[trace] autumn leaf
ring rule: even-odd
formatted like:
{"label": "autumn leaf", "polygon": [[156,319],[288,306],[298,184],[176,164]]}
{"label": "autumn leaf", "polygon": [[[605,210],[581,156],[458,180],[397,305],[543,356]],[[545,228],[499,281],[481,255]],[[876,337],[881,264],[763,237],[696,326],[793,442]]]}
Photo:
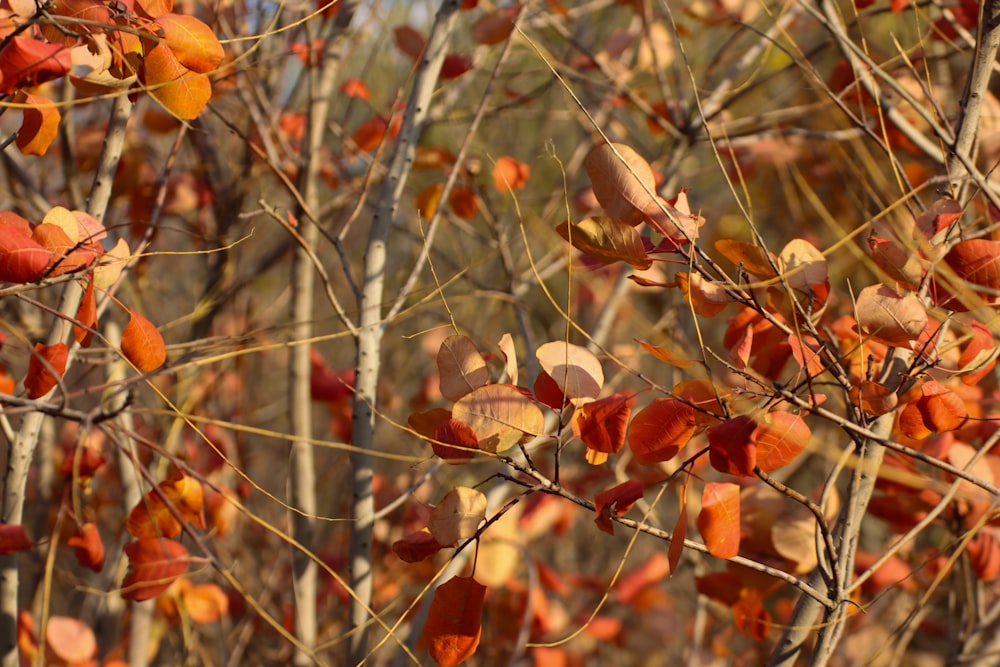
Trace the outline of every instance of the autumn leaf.
{"label": "autumn leaf", "polygon": [[748,415],[739,415],[707,429],[711,466],[720,472],[740,476],[753,476],[757,457],[757,446],[752,436],[756,428],[756,422]]}
{"label": "autumn leaf", "polygon": [[656,207],[656,186],[654,174],[648,162],[631,147],[621,143],[599,144],[588,155],[585,161],[585,167],[598,201],[609,216],[627,224],[636,225],[643,221],[642,212]]}
{"label": "autumn leaf", "polygon": [[686,500],[687,500],[687,479],[685,479],[681,486],[679,494],[679,514],[672,533],[668,550],[669,572],[671,576],[675,573],[682,557],[686,535],[688,520]]}
{"label": "autumn leaf", "polygon": [[698,361],[691,359],[683,358],[677,355],[671,348],[664,346],[657,346],[636,338],[635,342],[656,358],[674,367],[684,369],[692,366]]}
{"label": "autumn leaf", "polygon": [[514,27],[514,23],[522,9],[518,3],[510,6],[492,11],[485,14],[472,25],[471,34],[473,39],[477,44],[492,46],[505,41],[512,32]]}
{"label": "autumn leaf", "polygon": [[30,237],[32,233],[19,226],[5,221],[0,227],[0,280],[13,283],[26,283],[33,282],[43,277],[52,261],[52,253]]}
{"label": "autumn leaf", "polygon": [[431,534],[438,543],[445,546],[452,546],[463,540],[475,536],[480,525],[485,519],[487,504],[486,496],[477,490],[466,487],[457,487],[448,492],[439,504],[433,509],[427,526]]}
{"label": "autumn leaf", "polygon": [[498,346],[505,359],[505,370],[509,382],[516,385],[518,380],[518,365],[516,352],[513,339],[509,333],[505,333],[498,342]]}
{"label": "autumn leaf", "polygon": [[576,248],[588,256],[607,264],[623,261],[639,270],[649,269],[653,263],[647,254],[641,237],[633,227],[610,217],[585,218],[578,223],[564,222],[557,226],[556,231]]}
{"label": "autumn leaf", "polygon": [[699,272],[691,273],[680,271],[674,275],[677,285],[685,295],[686,301],[695,313],[704,317],[714,317],[723,311],[731,301],[726,289],[722,285],[706,280]]}
{"label": "autumn leaf", "polygon": [[476,216],[478,209],[478,202],[475,194],[470,188],[462,186],[458,186],[453,188],[449,196],[449,204],[454,214],[464,220],[472,220]]}
{"label": "autumn leaf", "polygon": [[448,80],[457,78],[465,74],[473,68],[473,62],[468,56],[461,54],[448,54],[443,60],[439,76],[443,80]]}
{"label": "autumn leaf", "polygon": [[68,538],[67,545],[74,549],[79,564],[96,572],[101,572],[103,568],[105,557],[104,545],[97,527],[94,523],[88,522],[79,526],[75,534]]}
{"label": "autumn leaf", "polygon": [[34,545],[28,538],[24,526],[17,524],[0,524],[0,556],[26,551],[32,549]]}
{"label": "autumn leaf", "polygon": [[738,556],[740,541],[740,486],[732,483],[718,483],[710,482],[705,485],[702,498],[702,507],[699,513],[697,522],[699,530],[710,553],[719,558],[726,559]]}
{"label": "autumn leaf", "polygon": [[631,423],[628,437],[629,447],[638,463],[647,465],[672,460],[694,434],[697,428],[695,410],[689,405],[675,398],[658,398],[637,413]]}
{"label": "autumn leaf", "polygon": [[609,534],[614,535],[614,524],[611,515],[621,516],[631,508],[643,495],[643,484],[637,480],[629,480],[612,488],[597,493],[595,497],[595,522],[600,530]]}
{"label": "autumn leaf", "polygon": [[509,190],[520,190],[525,186],[530,176],[530,167],[526,164],[508,156],[504,156],[497,159],[492,171],[493,182],[496,189],[501,192],[506,192]]}
{"label": "autumn leaf", "polygon": [[478,647],[482,632],[482,610],[487,588],[471,577],[453,577],[435,590],[421,636],[431,656],[440,667],[455,667],[473,655]]}
{"label": "autumn leaf", "polygon": [[223,48],[212,29],[194,16],[171,13],[159,15],[155,22],[161,29],[163,40],[173,53],[180,65],[192,71],[200,73],[208,73],[218,68],[225,56]]}
{"label": "autumn leaf", "polygon": [[41,398],[50,392],[58,383],[65,371],[68,358],[68,348],[65,343],[60,342],[49,346],[37,342],[30,358],[27,374],[24,383],[28,398],[32,399]]}
{"label": "autumn leaf", "polygon": [[770,472],[790,463],[805,449],[811,438],[811,431],[801,416],[777,409],[766,414],[758,423],[752,434],[752,439],[756,447],[756,465],[766,472]]}
{"label": "autumn leaf", "polygon": [[517,444],[522,438],[540,435],[544,430],[544,417],[539,407],[519,388],[511,385],[493,384],[477,388],[457,401],[452,409],[452,417],[470,427],[478,440],[480,449],[489,452],[501,452]]}
{"label": "autumn leaf", "polygon": [[448,419],[437,426],[434,436],[434,440],[431,444],[435,455],[449,463],[456,464],[467,462],[472,459],[478,447],[478,440],[471,427],[455,419]]}
{"label": "autumn leaf", "polygon": [[80,620],[63,616],[55,615],[48,618],[45,627],[45,649],[57,660],[66,665],[82,665],[91,661],[97,656],[98,646],[95,634],[91,628]]}
{"label": "autumn leaf", "polygon": [[393,543],[392,550],[402,561],[410,563],[419,562],[428,558],[439,552],[443,547],[434,537],[426,527],[420,531],[409,534]]}
{"label": "autumn leaf", "polygon": [[41,156],[45,154],[57,135],[61,115],[57,107],[47,98],[20,92],[15,98],[15,102],[27,105],[22,111],[22,124],[17,132],[16,143],[22,154]]}
{"label": "autumn leaf", "polygon": [[168,45],[163,42],[158,42],[145,53],[141,74],[142,83],[148,87],[150,95],[160,103],[167,111],[181,119],[194,119],[201,113],[211,97],[211,85],[207,75],[193,71],[183,65]]}
{"label": "autumn leaf", "polygon": [[749,273],[761,279],[775,278],[777,274],[776,269],[779,265],[779,258],[760,246],[730,239],[721,239],[715,242],[715,248],[735,265],[740,266]]}
{"label": "autumn leaf", "polygon": [[911,293],[901,296],[889,287],[881,284],[864,288],[857,297],[856,306],[858,321],[863,331],[877,341],[893,346],[906,346],[920,336],[926,326],[928,319],[926,310],[918,297]]}
{"label": "autumn leaf", "polygon": [[140,601],[154,598],[166,590],[174,580],[186,572],[189,566],[190,558],[187,549],[181,544],[173,540],[162,538],[146,538],[131,542],[124,546],[124,551],[129,561],[128,569],[122,585],[122,597],[127,600]]}
{"label": "autumn leaf", "polygon": [[536,356],[541,367],[552,379],[566,398],[571,400],[579,398],[596,398],[604,384],[603,368],[596,356],[584,347],[559,341],[542,344],[536,351]]}
{"label": "autumn leaf", "polygon": [[69,73],[71,66],[71,51],[63,45],[51,44],[21,35],[7,38],[5,47],[0,52],[0,94],[8,95],[23,87],[32,87],[64,76]]}
{"label": "autumn leaf", "polygon": [[[208,583],[183,586],[180,595],[182,606],[188,617],[196,623],[203,624],[215,623],[228,614],[229,608],[229,599],[224,591],[217,584]],[[186,583],[183,579],[181,583]]]}
{"label": "autumn leaf", "polygon": [[449,401],[456,401],[477,388],[486,385],[490,380],[489,370],[483,357],[472,340],[466,336],[452,335],[442,341],[436,359],[440,382],[440,392]]}
{"label": "autumn leaf", "polygon": [[425,38],[418,32],[409,26],[404,25],[394,29],[393,34],[394,43],[400,51],[415,61],[419,60],[422,56],[425,46]]}
{"label": "autumn leaf", "polygon": [[572,421],[573,433],[582,440],[588,449],[608,454],[618,452],[624,444],[633,402],[631,397],[624,393],[617,393],[605,398],[591,402],[576,409]]}
{"label": "autumn leaf", "polygon": [[166,360],[166,349],[162,336],[154,325],[147,319],[135,311],[130,309],[130,320],[122,332],[121,345],[123,355],[142,372],[152,372],[164,364]]}

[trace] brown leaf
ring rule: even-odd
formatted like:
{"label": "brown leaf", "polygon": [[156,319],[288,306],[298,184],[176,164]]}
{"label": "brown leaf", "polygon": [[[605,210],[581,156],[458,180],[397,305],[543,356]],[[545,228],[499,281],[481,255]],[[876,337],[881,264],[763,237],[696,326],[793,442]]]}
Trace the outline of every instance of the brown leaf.
{"label": "brown leaf", "polygon": [[634,227],[610,217],[586,218],[578,223],[564,222],[557,226],[556,231],[576,248],[588,256],[607,264],[623,261],[639,270],[649,269],[653,262],[647,255],[642,239]]}
{"label": "brown leaf", "polygon": [[928,319],[927,313],[920,299],[911,292],[902,297],[886,285],[879,284],[864,288],[857,297],[856,307],[859,323],[863,331],[877,341],[892,346],[906,346],[920,336],[926,326]]}
{"label": "brown leaf", "polygon": [[480,492],[467,487],[457,487],[446,494],[439,505],[432,510],[428,525],[429,532],[440,545],[453,546],[460,541],[475,536],[480,525],[485,519],[487,504],[486,496]]}
{"label": "brown leaf", "polygon": [[489,452],[501,452],[517,444],[522,438],[539,435],[544,431],[544,417],[540,409],[520,388],[511,385],[493,384],[477,388],[456,402],[452,411],[453,418],[469,426],[478,439],[480,449]]}
{"label": "brown leaf", "polygon": [[440,392],[449,401],[456,401],[477,388],[487,384],[490,378],[487,364],[473,341],[465,335],[451,335],[442,342],[437,355],[437,365],[440,378]]}

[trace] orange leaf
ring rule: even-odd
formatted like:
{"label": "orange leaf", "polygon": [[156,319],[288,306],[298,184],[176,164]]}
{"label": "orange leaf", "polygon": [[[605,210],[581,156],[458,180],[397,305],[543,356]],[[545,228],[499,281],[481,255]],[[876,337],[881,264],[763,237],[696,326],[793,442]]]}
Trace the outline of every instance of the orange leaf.
{"label": "orange leaf", "polygon": [[207,75],[193,71],[183,65],[165,42],[158,42],[144,55],[142,71],[142,83],[149,87],[149,92],[167,111],[181,119],[193,119],[201,113],[211,97],[211,85]]}
{"label": "orange leaf", "polygon": [[46,650],[62,664],[71,665],[81,665],[96,658],[98,649],[97,640],[91,628],[78,619],[61,616],[50,616],[47,621],[45,628]]}
{"label": "orange leaf", "polygon": [[811,438],[811,431],[801,416],[782,411],[772,411],[766,415],[753,432],[752,439],[756,446],[756,465],[766,472],[770,472],[790,463],[805,449]]}
{"label": "orange leaf", "polygon": [[426,644],[432,658],[442,667],[455,667],[473,655],[478,647],[482,632],[482,610],[487,588],[471,577],[454,577],[436,589],[422,633],[422,639]]}
{"label": "orange leaf", "polygon": [[520,13],[521,7],[518,3],[508,7],[495,10],[485,14],[472,25],[472,38],[476,43],[484,45],[496,45],[506,40],[513,30],[515,21]]}
{"label": "orange leaf", "polygon": [[150,18],[156,18],[164,14],[171,12],[174,4],[173,0],[134,0],[134,6],[136,10]]}
{"label": "orange leaf", "polygon": [[369,99],[370,95],[368,87],[361,79],[353,78],[346,81],[342,84],[339,90],[341,94],[350,97],[354,97],[366,101]]}
{"label": "orange leaf", "polygon": [[506,192],[509,190],[519,190],[524,187],[530,175],[530,167],[526,164],[508,156],[504,156],[497,159],[496,163],[493,168],[492,173],[495,188],[501,192]]}
{"label": "orange leaf", "polygon": [[72,67],[70,50],[62,45],[56,45],[20,35],[9,38],[9,42],[0,52],[0,94],[6,95],[14,92],[19,88],[35,86],[65,76]]}
{"label": "orange leaf", "polygon": [[79,526],[75,534],[67,540],[67,544],[74,549],[79,564],[96,572],[100,572],[103,568],[105,556],[105,550],[97,527],[94,523],[88,522]]}
{"label": "orange leaf", "polygon": [[68,347],[62,342],[49,346],[37,342],[30,359],[28,370],[24,383],[29,398],[34,399],[43,397],[58,384],[58,380],[63,376],[66,368],[68,356]]}
{"label": "orange leaf", "polygon": [[166,351],[163,338],[155,326],[147,319],[135,311],[130,309],[130,320],[122,332],[121,347],[125,357],[142,372],[151,372],[163,365],[166,359]]}
{"label": "orange leaf", "polygon": [[74,323],[74,339],[84,348],[89,347],[97,324],[96,301],[94,294],[94,282],[92,278],[87,281],[87,285],[77,311]]}
{"label": "orange leaf", "polygon": [[437,553],[444,547],[436,541],[427,528],[420,531],[408,534],[404,538],[393,543],[392,549],[401,560],[410,563],[423,561]]}
{"label": "orange leaf", "polygon": [[162,537],[171,538],[180,534],[183,528],[179,520],[169,508],[161,495],[161,491],[154,489],[145,493],[139,502],[130,512],[126,522],[126,530],[135,537],[142,539]]}
{"label": "orange leaf", "polygon": [[415,205],[418,212],[424,220],[428,220],[432,219],[438,208],[443,192],[444,184],[439,182],[430,185],[421,190],[417,195],[415,199]]}
{"label": "orange leaf", "polygon": [[887,414],[896,408],[898,401],[898,395],[886,386],[873,381],[861,381],[859,388],[859,395],[861,408],[869,413],[877,416]]}
{"label": "orange leaf", "polygon": [[184,608],[191,620],[197,623],[207,624],[216,622],[228,613],[229,603],[228,597],[218,585],[209,583],[196,585],[185,588],[181,594]]}
{"label": "orange leaf", "polygon": [[11,554],[32,549],[34,545],[28,538],[24,526],[17,524],[0,524],[0,556]]}
{"label": "orange leaf", "polygon": [[657,346],[636,338],[634,340],[642,347],[656,358],[667,363],[672,366],[683,369],[688,368],[697,363],[697,361],[680,357],[673,352],[670,348],[662,346]]}
{"label": "orange leaf", "polygon": [[668,558],[660,551],[655,551],[646,561],[621,577],[618,582],[616,594],[619,602],[623,604],[631,604],[633,600],[650,587],[658,585],[665,577],[671,575],[671,568]]}
{"label": "orange leaf", "polygon": [[810,376],[816,376],[822,373],[825,368],[824,362],[820,356],[820,350],[822,346],[816,338],[812,336],[800,336],[793,333],[788,336],[787,341],[791,349],[791,354],[800,367],[804,368]]}
{"label": "orange leaf", "polygon": [[8,282],[19,283],[33,282],[44,276],[52,260],[52,254],[40,244],[31,238],[30,227],[18,225],[5,220],[0,226],[0,280]]}
{"label": "orange leaf", "polygon": [[675,398],[658,398],[637,413],[629,428],[629,446],[637,462],[644,465],[671,460],[695,433],[697,427],[695,411],[691,406]]}
{"label": "orange leaf", "polygon": [[577,409],[572,418],[572,427],[575,435],[580,438],[590,450],[605,453],[617,453],[624,444],[633,401],[626,393],[617,393],[602,399],[591,402]]}
{"label": "orange leaf", "polygon": [[675,277],[676,283],[685,295],[687,302],[695,313],[704,317],[714,317],[723,311],[730,302],[730,298],[725,289],[722,285],[706,280],[700,273],[676,272]]}
{"label": "orange leaf", "polygon": [[740,476],[752,476],[757,456],[757,447],[752,437],[757,425],[752,418],[746,415],[739,415],[707,429],[711,466],[720,472]]}
{"label": "orange leaf", "polygon": [[123,583],[122,597],[127,600],[140,601],[154,598],[166,590],[176,579],[187,571],[190,561],[187,549],[179,542],[162,538],[146,538],[131,542],[124,547],[124,551],[129,560],[129,566]]}
{"label": "orange leaf", "polygon": [[1000,349],[996,344],[991,330],[979,322],[974,320],[970,325],[972,337],[968,344],[963,348],[958,364],[961,374],[961,381],[967,385],[975,385],[995,367]]}
{"label": "orange leaf", "polygon": [[702,507],[697,520],[698,527],[711,554],[722,559],[732,558],[738,554],[740,541],[740,486],[732,483],[706,483],[702,498]]}
{"label": "orange leaf", "polygon": [[630,225],[610,217],[600,216],[583,220],[578,223],[566,222],[560,223],[556,228],[557,233],[586,255],[606,264],[623,261],[641,271],[650,268],[653,262],[648,256],[639,233]]}
{"label": "orange leaf", "polygon": [[22,154],[40,156],[45,154],[48,148],[57,135],[61,114],[52,102],[47,98],[24,93],[19,93],[14,101],[29,105],[23,109],[22,123],[16,137],[16,143]]}
{"label": "orange leaf", "polygon": [[209,26],[193,16],[169,13],[158,16],[155,22],[162,30],[162,37],[180,64],[190,70],[200,73],[212,72],[220,65],[225,56],[223,48],[215,34]]}
{"label": "orange leaf", "polygon": [[759,246],[752,244],[729,239],[721,239],[715,242],[715,248],[735,265],[741,266],[749,273],[759,278],[764,279],[772,278],[777,276],[775,267],[779,266],[779,260],[771,253]]}
{"label": "orange leaf", "polygon": [[621,517],[633,504],[643,496],[643,484],[636,480],[629,480],[610,489],[597,493],[595,497],[595,510],[596,516],[595,521],[601,531],[614,535],[613,522],[611,518],[612,513]]}
{"label": "orange leaf", "polygon": [[967,549],[972,570],[982,582],[991,582],[1000,577],[1000,545],[992,533],[980,532],[968,542]]}

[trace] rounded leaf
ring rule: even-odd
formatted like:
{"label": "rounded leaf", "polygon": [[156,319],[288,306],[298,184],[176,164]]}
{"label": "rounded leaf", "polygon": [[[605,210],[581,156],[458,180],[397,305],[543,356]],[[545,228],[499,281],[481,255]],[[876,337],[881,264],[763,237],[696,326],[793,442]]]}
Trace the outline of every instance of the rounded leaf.
{"label": "rounded leaf", "polygon": [[658,398],[636,414],[629,428],[629,446],[637,462],[644,465],[672,460],[694,434],[698,426],[695,411],[691,406],[675,398]]}
{"label": "rounded leaf", "polygon": [[477,438],[481,450],[491,452],[501,452],[515,445],[526,436],[535,436],[544,432],[544,416],[538,406],[520,389],[511,385],[488,385],[474,390],[455,403],[452,412],[452,417],[470,427]]}
{"label": "rounded leaf", "polygon": [[757,425],[752,435],[752,439],[756,446],[756,465],[766,472],[770,472],[790,463],[806,448],[811,438],[811,431],[801,416],[782,411],[774,411],[767,414]]}
{"label": "rounded leaf", "polygon": [[552,379],[561,390],[567,399],[588,398],[597,398],[604,384],[604,377],[602,365],[595,355],[584,347],[559,341],[544,344],[537,349],[536,354],[538,361],[542,368]]}
{"label": "rounded leaf", "polygon": [[122,333],[121,345],[122,351],[126,358],[142,372],[151,372],[163,365],[166,359],[166,351],[163,339],[156,327],[146,318],[130,309],[130,319]]}
{"label": "rounded leaf", "polygon": [[901,296],[888,286],[880,284],[864,288],[857,297],[856,307],[859,323],[863,331],[877,341],[893,346],[906,346],[920,336],[927,324],[928,316],[923,304],[917,296],[911,293]]}
{"label": "rounded leaf", "polygon": [[487,504],[486,496],[480,492],[467,487],[457,487],[446,495],[439,505],[432,510],[428,525],[429,532],[440,545],[452,546],[463,540],[475,536],[479,526],[485,519]]}
{"label": "rounded leaf", "polygon": [[68,665],[74,665],[87,662],[96,657],[98,649],[96,638],[90,627],[78,619],[61,616],[53,616],[48,619],[45,629],[46,649],[57,659]]}
{"label": "rounded leaf", "polygon": [[490,378],[487,364],[473,341],[465,335],[451,335],[442,342],[437,355],[437,365],[440,378],[440,392],[449,401],[456,401],[477,388],[487,384]]}

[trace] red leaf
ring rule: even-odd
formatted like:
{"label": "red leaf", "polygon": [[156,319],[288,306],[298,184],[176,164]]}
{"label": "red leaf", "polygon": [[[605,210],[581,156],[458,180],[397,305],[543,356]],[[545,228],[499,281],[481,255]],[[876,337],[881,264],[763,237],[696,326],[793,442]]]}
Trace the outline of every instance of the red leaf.
{"label": "red leaf", "polygon": [[45,274],[52,260],[52,254],[40,244],[31,238],[31,231],[26,231],[19,225],[13,224],[5,220],[4,224],[0,224],[0,280],[15,283],[27,283],[36,281]]}
{"label": "red leaf", "polygon": [[681,486],[679,497],[679,515],[672,534],[668,551],[669,571],[671,575],[676,571],[683,553],[684,543],[686,537],[686,533],[688,520],[686,504],[687,486],[687,478]]}
{"label": "red leaf", "polygon": [[706,483],[702,498],[702,507],[697,520],[698,526],[710,553],[719,558],[727,559],[738,555],[740,540],[740,486],[732,483]]}
{"label": "red leaf", "polygon": [[393,35],[395,44],[400,51],[415,61],[420,59],[423,53],[426,43],[424,37],[414,29],[408,26],[401,26],[394,29]]}
{"label": "red leaf", "polygon": [[449,463],[457,464],[465,462],[472,458],[478,448],[478,439],[473,429],[464,423],[454,419],[448,419],[437,427],[434,437],[435,442],[431,443],[435,455]]}
{"label": "red leaf", "polygon": [[581,439],[589,449],[605,453],[617,453],[624,444],[633,401],[627,394],[617,393],[602,399],[591,402],[577,409],[573,417],[572,426],[575,435]]}
{"label": "red leaf", "polygon": [[17,96],[16,101],[28,105],[23,111],[21,128],[17,132],[16,143],[22,154],[40,156],[45,154],[48,148],[57,135],[61,114],[52,102],[48,98],[22,93]]}
{"label": "red leaf", "polygon": [[440,73],[440,79],[445,80],[458,78],[473,68],[473,63],[470,57],[460,54],[448,54],[443,61]]}
{"label": "red leaf", "polygon": [[756,446],[756,465],[766,472],[770,472],[790,463],[805,449],[811,438],[811,431],[801,416],[782,411],[772,411],[758,424],[752,435],[752,439]]}
{"label": "red leaf", "polygon": [[478,209],[478,204],[475,193],[469,187],[457,186],[452,191],[449,197],[449,203],[455,215],[464,220],[471,220],[476,216]]}
{"label": "red leaf", "polygon": [[0,556],[16,553],[32,549],[34,545],[28,538],[25,529],[23,525],[15,524],[0,524]]}
{"label": "red leaf", "polygon": [[126,358],[142,372],[150,372],[162,366],[166,359],[166,349],[162,336],[154,325],[142,315],[130,309],[130,319],[122,333],[121,345],[122,351]]}
{"label": "red leaf", "polygon": [[972,568],[977,577],[984,582],[991,582],[1000,577],[1000,545],[992,534],[987,532],[980,532],[968,542],[967,550]]}
{"label": "red leaf", "polygon": [[85,290],[76,314],[74,325],[74,338],[81,346],[85,348],[90,346],[97,323],[96,302],[94,291],[93,279],[87,280],[87,286]]}
{"label": "red leaf", "polygon": [[0,94],[10,94],[23,87],[30,87],[65,76],[70,71],[71,65],[70,50],[62,45],[54,45],[24,36],[11,37],[7,46],[0,50]]}
{"label": "red leaf", "polygon": [[430,606],[427,620],[422,631],[422,637],[432,658],[442,667],[455,667],[473,655],[478,647],[482,632],[482,610],[487,588],[470,577],[454,577],[437,588]]}
{"label": "red leaf", "polygon": [[408,534],[404,538],[393,543],[392,549],[403,562],[413,563],[425,560],[438,552],[443,548],[430,533],[428,529],[424,528],[420,531]]}
{"label": "red leaf", "polygon": [[79,564],[96,572],[100,572],[103,568],[105,556],[105,550],[97,526],[93,523],[88,522],[78,527],[77,532],[67,540],[67,544],[74,549]]}
{"label": "red leaf", "polygon": [[65,371],[68,357],[68,347],[62,342],[49,346],[37,342],[29,362],[28,370],[24,383],[29,399],[43,398],[53,387],[55,387]]}
{"label": "red leaf", "polygon": [[310,384],[310,396],[312,400],[331,403],[345,400],[353,396],[354,376],[354,370],[350,369],[336,373],[328,366],[322,356],[316,349],[311,349],[310,354],[311,365]]}
{"label": "red leaf", "polygon": [[354,78],[344,82],[339,89],[341,94],[350,97],[354,97],[366,101],[369,99],[370,95],[367,85],[360,79]]}
{"label": "red leaf", "polygon": [[519,3],[512,6],[496,10],[485,14],[472,25],[472,38],[476,43],[484,45],[494,45],[505,41],[512,32],[514,27],[514,23],[521,9]]}
{"label": "red leaf", "polygon": [[751,476],[756,465],[757,447],[752,437],[756,427],[755,421],[747,415],[740,415],[707,429],[710,451],[710,460],[712,467],[721,472],[739,476]]}
{"label": "red leaf", "polygon": [[595,509],[596,517],[595,522],[602,531],[613,535],[613,522],[610,517],[612,513],[617,516],[623,515],[638,500],[643,496],[643,484],[636,480],[629,480],[612,488],[598,493],[595,497]]}
{"label": "red leaf", "polygon": [[628,605],[645,590],[660,583],[664,577],[671,575],[671,569],[668,558],[660,551],[656,551],[642,564],[621,577],[618,582],[617,591],[618,602]]}
{"label": "red leaf", "polygon": [[644,465],[671,460],[695,433],[697,426],[695,411],[691,406],[675,398],[660,398],[655,400],[636,414],[629,428],[629,446],[637,462]]}
{"label": "red leaf", "polygon": [[123,582],[122,597],[127,600],[140,601],[150,599],[162,593],[172,584],[174,580],[186,572],[189,566],[190,559],[187,549],[179,542],[163,538],[147,538],[131,542],[124,547],[124,551],[129,560],[129,567]]}

